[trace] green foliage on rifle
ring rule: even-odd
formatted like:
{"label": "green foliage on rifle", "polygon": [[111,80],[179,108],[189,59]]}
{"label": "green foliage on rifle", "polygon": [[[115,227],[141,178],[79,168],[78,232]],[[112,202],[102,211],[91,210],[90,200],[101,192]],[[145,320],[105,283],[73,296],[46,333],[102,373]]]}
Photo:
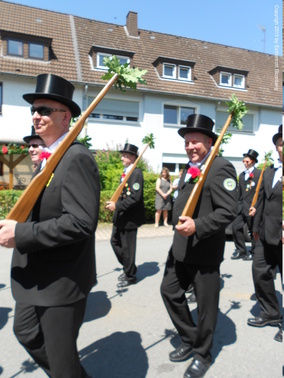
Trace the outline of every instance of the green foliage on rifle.
{"label": "green foliage on rifle", "polygon": [[229,107],[228,111],[232,114],[232,118],[231,122],[232,126],[237,128],[238,130],[242,130],[243,126],[243,122],[242,119],[247,112],[248,111],[243,101],[239,101],[235,94],[232,94],[231,101],[226,103]]}
{"label": "green foliage on rifle", "polygon": [[155,137],[154,138],[153,133],[151,133],[147,135],[142,139],[142,143],[145,144],[149,144],[149,148],[152,149],[156,148],[155,147],[155,145],[154,141]]}
{"label": "green foliage on rifle", "polygon": [[143,84],[147,84],[145,80],[141,77],[147,73],[147,70],[141,70],[137,68],[130,68],[130,64],[128,63],[121,65],[119,59],[115,56],[110,57],[105,57],[103,61],[105,66],[108,67],[108,73],[102,76],[102,79],[106,80],[110,80],[115,73],[119,75],[118,79],[115,84],[115,87],[120,89],[124,92],[124,88],[129,88],[136,89],[137,83]]}

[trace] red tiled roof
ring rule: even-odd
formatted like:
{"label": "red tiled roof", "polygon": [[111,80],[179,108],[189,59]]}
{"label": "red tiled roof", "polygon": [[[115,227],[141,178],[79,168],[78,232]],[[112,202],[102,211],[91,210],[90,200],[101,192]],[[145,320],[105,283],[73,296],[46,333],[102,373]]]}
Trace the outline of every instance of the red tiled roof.
{"label": "red tiled roof", "polygon": [[[68,80],[97,85],[106,83],[100,79],[104,72],[91,69],[89,53],[92,46],[99,46],[117,50],[134,52],[133,61],[134,66],[148,70],[146,75],[147,85],[139,85],[139,89],[159,93],[192,97],[198,97],[222,100],[228,100],[234,91],[238,98],[248,103],[276,107],[282,107],[282,86],[281,82],[282,68],[279,73],[279,85],[278,90],[274,90],[275,68],[275,57],[272,55],[178,36],[159,33],[138,29],[139,38],[135,38],[128,35],[126,27],[118,25],[25,6],[0,1],[0,31],[10,31],[35,36],[40,36],[52,39],[52,50],[56,58],[47,63],[0,56],[0,72],[23,75],[36,76],[41,73],[51,72],[63,76]],[[195,62],[193,83],[161,79],[158,74],[153,64],[158,57],[173,58],[185,61]],[[246,90],[235,91],[219,87],[209,72],[218,66],[227,67],[235,70],[248,71],[247,80],[248,86]],[[279,67],[282,67],[282,60],[279,56]]]}

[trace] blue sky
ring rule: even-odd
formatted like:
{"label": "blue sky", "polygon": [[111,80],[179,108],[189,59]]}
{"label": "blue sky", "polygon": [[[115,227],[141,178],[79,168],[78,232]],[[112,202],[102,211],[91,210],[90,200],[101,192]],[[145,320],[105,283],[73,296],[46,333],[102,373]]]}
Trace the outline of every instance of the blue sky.
{"label": "blue sky", "polygon": [[[122,0],[110,0],[106,1],[95,0],[14,0],[9,2],[32,6],[39,8],[75,15],[104,22],[113,23],[120,25],[125,25],[128,12],[133,11],[138,13],[138,27],[142,29],[181,36],[211,42],[272,54],[282,55],[282,0],[239,0],[235,1],[221,0],[214,1],[210,0]],[[277,46],[277,29],[279,33],[279,41]]]}

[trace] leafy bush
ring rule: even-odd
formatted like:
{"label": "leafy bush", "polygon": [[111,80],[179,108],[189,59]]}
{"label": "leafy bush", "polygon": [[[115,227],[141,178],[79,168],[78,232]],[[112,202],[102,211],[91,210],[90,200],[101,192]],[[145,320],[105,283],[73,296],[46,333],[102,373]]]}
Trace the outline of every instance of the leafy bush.
{"label": "leafy bush", "polygon": [[1,190],[0,193],[0,219],[5,219],[5,218],[12,208],[22,193],[22,191],[20,190]]}

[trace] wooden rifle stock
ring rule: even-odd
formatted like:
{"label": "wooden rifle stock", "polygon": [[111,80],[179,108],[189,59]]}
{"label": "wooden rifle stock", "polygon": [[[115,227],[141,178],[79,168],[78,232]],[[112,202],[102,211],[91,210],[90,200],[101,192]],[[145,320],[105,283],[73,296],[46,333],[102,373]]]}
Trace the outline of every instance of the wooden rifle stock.
{"label": "wooden rifle stock", "polygon": [[262,181],[265,168],[267,161],[267,159],[266,159],[260,175],[256,189],[253,197],[252,202],[250,207],[254,207],[257,201],[259,192],[260,190],[261,183]]}
{"label": "wooden rifle stock", "polygon": [[141,154],[139,156],[134,163],[132,167],[128,173],[125,176],[123,180],[117,188],[112,196],[110,200],[112,202],[117,202],[122,192],[122,191],[130,177],[137,165],[142,156],[150,144],[150,141],[145,147]]}
{"label": "wooden rifle stock", "polygon": [[20,222],[25,222],[35,204],[40,194],[48,182],[55,168],[58,164],[64,154],[79,134],[84,126],[85,121],[94,109],[99,103],[117,80],[120,75],[115,74],[104,87],[71,129],[63,140],[49,158],[43,170],[35,176],[22,194],[5,219],[11,219]]}
{"label": "wooden rifle stock", "polygon": [[[214,160],[218,153],[219,149],[221,143],[225,133],[231,121],[233,116],[233,111],[228,117],[225,124],[212,149],[210,154],[205,162],[204,167],[200,174],[200,176],[193,189],[182,212],[181,216],[185,216],[192,217],[199,198],[201,192],[205,181],[211,166]],[[179,220],[178,225],[180,225],[183,223]]]}

